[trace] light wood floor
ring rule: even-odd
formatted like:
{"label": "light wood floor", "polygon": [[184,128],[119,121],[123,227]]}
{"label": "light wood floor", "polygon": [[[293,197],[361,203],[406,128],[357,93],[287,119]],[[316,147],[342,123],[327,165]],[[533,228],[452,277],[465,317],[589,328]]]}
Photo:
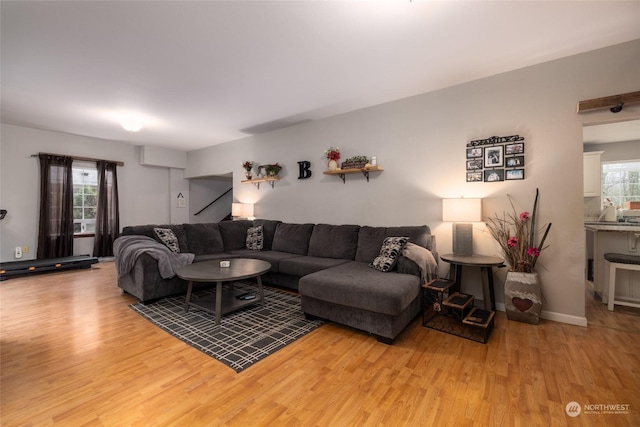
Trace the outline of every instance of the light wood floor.
{"label": "light wood floor", "polygon": [[[100,263],[90,269],[11,279],[0,283],[1,359],[1,426],[209,426],[296,425],[307,426],[396,425],[419,426],[640,426],[640,332],[629,331],[614,321],[614,325],[580,327],[546,321],[536,326],[507,321],[503,312],[497,315],[497,325],[487,346],[424,328],[416,321],[389,347],[362,333],[327,324],[239,374],[150,324],[127,306],[135,300],[120,294],[116,287],[113,263]],[[628,414],[581,414],[574,419],[567,416],[564,409],[570,401],[594,405],[614,404],[629,405]]]}

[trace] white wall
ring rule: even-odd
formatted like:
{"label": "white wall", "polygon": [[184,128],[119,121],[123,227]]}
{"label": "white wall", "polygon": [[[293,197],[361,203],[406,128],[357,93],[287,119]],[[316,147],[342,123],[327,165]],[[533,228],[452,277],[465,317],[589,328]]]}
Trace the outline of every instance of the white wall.
{"label": "white wall", "polygon": [[170,181],[170,186],[169,190],[170,198],[169,202],[170,216],[170,223],[175,224],[189,223],[189,206],[190,194],[189,189],[190,185],[188,180],[184,179],[184,169],[171,168],[169,171]]}
{"label": "white wall", "polygon": [[[139,147],[129,144],[55,132],[1,124],[0,131],[0,207],[9,210],[6,218],[0,222],[0,261],[14,261],[13,250],[15,246],[29,246],[29,251],[22,259],[32,259],[36,257],[38,225],[39,199],[39,161],[30,155],[44,152],[119,161],[123,161],[126,165],[117,168],[120,206],[120,226],[154,223],[166,223],[170,222],[169,179],[169,168],[140,166]],[[79,254],[92,253],[93,238],[76,238],[74,244],[74,253]]]}
{"label": "white wall", "polygon": [[[551,246],[543,252],[538,264],[545,298],[543,317],[586,326],[584,307],[584,252],[582,169],[582,124],[640,116],[640,106],[628,106],[614,118],[608,110],[578,115],[575,106],[581,100],[635,91],[640,87],[640,40],[555,61],[366,109],[188,153],[187,178],[234,172],[234,201],[255,203],[255,216],[294,222],[350,223],[372,225],[429,224],[437,237],[439,253],[451,252],[451,225],[441,223],[441,197],[483,197],[484,216],[509,210],[508,193],[519,210],[531,210],[536,187],[540,189],[539,222],[554,224],[547,241]],[[525,137],[526,180],[494,183],[465,183],[465,145],[472,139],[518,134]],[[375,155],[385,171],[371,176],[369,184],[361,176],[349,175],[345,185],[336,177],[321,174],[327,165],[322,152],[331,145],[340,145],[344,158],[356,155]],[[259,190],[253,185],[240,183],[242,176],[241,163],[246,160],[267,163],[278,162],[285,167],[275,188],[262,184]],[[497,247],[481,223],[475,229],[475,253],[496,254]],[[297,161],[312,161],[313,176],[306,180],[297,180]],[[504,301],[500,283],[507,272],[503,269],[498,272],[497,300]]]}
{"label": "white wall", "polygon": [[162,166],[170,168],[182,169],[186,168],[187,158],[186,152],[162,147],[152,146],[139,146],[140,154],[140,164],[148,166]]}
{"label": "white wall", "polygon": [[610,162],[626,160],[640,160],[640,140],[636,141],[632,141],[598,144],[585,144],[584,148],[584,152],[601,151],[605,151],[601,156],[601,162]]}
{"label": "white wall", "polygon": [[221,177],[207,177],[205,178],[195,178],[189,180],[190,198],[189,209],[190,213],[189,220],[183,222],[197,223],[219,222],[231,213],[231,209],[233,197],[233,192],[228,193],[220,198],[217,202],[213,204],[196,216],[195,213],[200,211],[232,187],[233,183],[231,178]]}

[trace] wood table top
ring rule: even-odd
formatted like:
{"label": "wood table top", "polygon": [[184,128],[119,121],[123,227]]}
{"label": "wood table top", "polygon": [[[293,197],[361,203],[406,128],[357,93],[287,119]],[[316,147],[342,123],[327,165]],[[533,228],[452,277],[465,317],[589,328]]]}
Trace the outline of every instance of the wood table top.
{"label": "wood table top", "polygon": [[489,256],[481,255],[466,255],[446,254],[444,255],[440,255],[440,257],[443,261],[455,264],[470,266],[484,267],[493,266],[500,266],[504,264],[504,260],[498,257]]}
{"label": "wood table top", "polygon": [[208,261],[195,263],[182,267],[177,272],[177,276],[185,280],[204,282],[214,281],[217,282],[239,280],[258,276],[268,271],[271,267],[270,263],[262,260],[252,259],[238,258],[227,260],[231,263],[229,267],[220,267],[220,260]]}

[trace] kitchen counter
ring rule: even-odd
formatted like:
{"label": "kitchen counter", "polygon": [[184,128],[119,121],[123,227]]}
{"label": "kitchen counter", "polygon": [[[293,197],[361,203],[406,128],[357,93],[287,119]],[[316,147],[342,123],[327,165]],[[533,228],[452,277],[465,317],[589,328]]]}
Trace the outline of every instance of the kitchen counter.
{"label": "kitchen counter", "polygon": [[[638,255],[638,250],[640,235],[640,224],[636,223],[604,222],[589,222],[585,221],[584,225],[586,233],[586,245],[587,283],[591,286],[597,297],[601,298],[604,304],[608,299],[608,275],[605,270],[606,266],[603,254],[610,252],[633,255]],[[616,294],[621,297],[634,298],[639,287],[633,285],[638,279],[630,274],[626,276],[617,278]]]}
{"label": "kitchen counter", "polygon": [[629,232],[640,232],[640,224],[636,223],[607,222],[585,222],[585,229],[592,231],[606,231]]}

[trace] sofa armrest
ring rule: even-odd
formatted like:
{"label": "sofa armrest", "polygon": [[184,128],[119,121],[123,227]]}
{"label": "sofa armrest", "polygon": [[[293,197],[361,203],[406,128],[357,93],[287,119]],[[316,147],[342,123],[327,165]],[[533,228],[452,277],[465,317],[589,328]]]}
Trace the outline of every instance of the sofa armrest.
{"label": "sofa armrest", "polygon": [[398,273],[406,274],[410,274],[421,278],[421,271],[418,265],[413,261],[403,256],[399,256],[397,260],[396,269]]}
{"label": "sofa armrest", "polygon": [[142,254],[136,261],[130,272],[117,278],[117,285],[124,291],[139,299],[140,301],[147,302],[170,295],[186,292],[186,282],[176,276],[170,279],[163,279],[160,275],[157,260],[147,254]]}

